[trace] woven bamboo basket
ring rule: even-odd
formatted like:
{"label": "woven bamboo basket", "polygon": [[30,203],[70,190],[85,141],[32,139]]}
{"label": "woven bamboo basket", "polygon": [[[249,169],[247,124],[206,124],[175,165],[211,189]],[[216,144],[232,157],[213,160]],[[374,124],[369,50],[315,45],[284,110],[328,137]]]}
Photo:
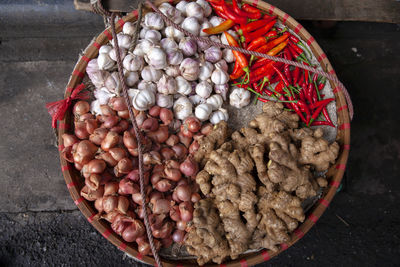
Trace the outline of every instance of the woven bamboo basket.
{"label": "woven bamboo basket", "polygon": [[[336,98],[337,123],[338,127],[336,140],[339,144],[341,148],[339,156],[335,164],[328,170],[327,175],[329,185],[324,191],[321,198],[318,201],[307,213],[306,220],[292,233],[290,241],[281,245],[279,251],[275,252],[266,251],[265,249],[257,252],[246,254],[233,261],[227,262],[220,266],[251,266],[268,260],[282,252],[291,246],[304,236],[317,222],[329,205],[338,189],[344,174],[349,153],[350,145],[350,121],[348,109],[345,97],[337,83],[330,82],[331,87]],[[77,170],[60,155],[61,167],[65,180],[68,189],[74,202],[90,223],[109,241],[122,251],[139,260],[152,265],[156,264],[152,256],[144,256],[138,253],[136,245],[127,243],[119,236],[112,231],[109,224],[103,220],[93,220],[96,212],[92,204],[80,196],[80,190],[83,186],[83,180]],[[334,70],[326,55],[313,37],[294,19],[286,13],[276,7],[264,2],[256,0],[244,0],[243,2],[255,5],[269,14],[278,16],[279,20],[298,35],[310,48],[325,72],[336,75]],[[83,81],[87,64],[90,60],[97,57],[99,48],[112,39],[111,30],[108,28],[93,40],[89,46],[87,47],[78,61],[72,73],[65,92],[65,97],[69,97],[73,89]],[[63,143],[61,137],[63,133],[68,133],[72,128],[73,116],[70,110],[63,120],[58,124],[59,144]],[[121,19],[116,24],[116,31],[120,32],[125,22],[133,22],[137,20],[138,15],[138,11],[134,10]],[[175,261],[162,259],[163,266],[193,266],[198,264],[193,260],[185,260]],[[164,2],[172,2],[176,3],[179,1],[156,0],[154,4],[158,5]],[[64,146],[60,145],[58,150],[61,152]],[[215,266],[215,264],[210,264],[206,266]]]}

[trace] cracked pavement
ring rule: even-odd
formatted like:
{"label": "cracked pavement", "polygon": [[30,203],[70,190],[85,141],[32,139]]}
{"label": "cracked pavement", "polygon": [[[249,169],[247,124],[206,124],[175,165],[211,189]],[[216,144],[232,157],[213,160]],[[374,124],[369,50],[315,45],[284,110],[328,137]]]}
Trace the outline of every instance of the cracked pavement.
{"label": "cracked pavement", "polygon": [[[0,134],[0,266],[78,266],[121,266],[125,265],[144,266],[125,255],[100,235],[85,219],[77,209],[70,197],[61,173],[57,150],[53,145],[53,134],[50,124],[50,118],[44,107],[45,103],[60,99],[71,72],[80,52],[96,34],[102,31],[102,19],[95,15],[73,10],[72,1],[61,0],[51,1],[20,0],[0,2],[0,106]],[[352,97],[355,108],[355,118],[352,124],[352,140],[350,157],[342,191],[337,194],[327,211],[309,233],[295,245],[277,257],[260,266],[382,266],[397,266],[400,261],[400,211],[398,207],[400,180],[400,126],[398,116],[400,78],[400,26],[390,24],[343,22],[330,29],[320,29],[310,22],[302,22],[323,48],[334,66],[339,77],[346,85]]]}

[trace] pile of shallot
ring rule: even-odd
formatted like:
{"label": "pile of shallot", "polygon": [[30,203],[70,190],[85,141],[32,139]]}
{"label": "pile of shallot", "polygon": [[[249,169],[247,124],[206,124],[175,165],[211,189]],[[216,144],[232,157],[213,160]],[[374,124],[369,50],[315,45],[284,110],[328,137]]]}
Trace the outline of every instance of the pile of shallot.
{"label": "pile of shallot", "polygon": [[[136,242],[140,253],[144,255],[151,253],[143,222],[143,206],[139,183],[138,158],[138,143],[133,130],[127,119],[126,113],[127,107],[122,97],[114,97],[108,105],[100,105],[102,115],[94,115],[90,113],[90,106],[87,101],[78,101],[73,108],[75,130],[73,134],[66,134],[62,135],[64,148],[62,154],[65,159],[74,164],[75,168],[81,172],[85,180],[85,184],[81,191],[81,195],[86,199],[94,202],[94,206],[98,212],[97,219],[104,219],[110,222],[113,230],[127,242]],[[182,243],[189,223],[193,216],[193,204],[200,200],[199,190],[194,178],[198,171],[198,166],[190,154],[198,149],[197,140],[211,131],[213,126],[209,124],[202,125],[196,117],[187,117],[179,128],[174,122],[174,116],[172,110],[153,105],[148,112],[136,111],[136,119],[141,131],[144,150],[144,182],[148,206],[147,212],[149,216],[152,232],[157,248],[170,246],[173,242]]]}

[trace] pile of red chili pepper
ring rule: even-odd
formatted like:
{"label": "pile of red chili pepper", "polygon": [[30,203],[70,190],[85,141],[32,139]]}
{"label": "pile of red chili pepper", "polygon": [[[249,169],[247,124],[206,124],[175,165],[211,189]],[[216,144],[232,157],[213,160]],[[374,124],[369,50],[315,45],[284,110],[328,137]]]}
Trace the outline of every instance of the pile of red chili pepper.
{"label": "pile of red chili pepper", "polygon": [[[236,85],[257,94],[257,99],[264,102],[271,101],[263,96],[274,97],[276,101],[284,103],[286,108],[296,113],[306,126],[326,125],[335,127],[329,115],[326,107],[334,98],[323,99],[324,95],[319,92],[325,87],[326,80],[306,70],[286,64],[252,56],[245,55],[237,51],[232,51],[236,59],[234,68],[230,76],[231,80],[237,80]],[[300,62],[306,65],[311,65],[305,52],[307,48],[299,39],[284,28],[276,27],[277,17],[266,14],[254,6],[247,4],[242,4],[240,8],[237,0],[232,0],[232,5],[224,0],[207,0],[214,9],[217,15],[225,19],[223,23],[213,28],[203,29],[208,34],[216,34],[224,32],[230,46],[241,47],[245,49]],[[239,41],[226,31],[233,28],[240,37]]]}

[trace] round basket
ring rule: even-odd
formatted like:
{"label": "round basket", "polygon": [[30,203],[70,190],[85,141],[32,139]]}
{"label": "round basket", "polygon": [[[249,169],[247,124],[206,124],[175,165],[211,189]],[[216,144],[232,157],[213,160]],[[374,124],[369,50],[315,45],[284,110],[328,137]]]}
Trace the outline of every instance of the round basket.
{"label": "round basket", "polygon": [[[308,211],[306,220],[292,233],[290,242],[281,244],[279,252],[271,252],[264,250],[244,255],[233,261],[227,262],[222,266],[248,266],[257,264],[268,260],[285,250],[304,236],[318,220],[322,215],[332,200],[340,184],[344,174],[349,153],[350,145],[350,120],[345,96],[336,83],[330,82],[332,88],[336,98],[336,107],[338,120],[337,124],[338,128],[336,141],[341,145],[340,154],[336,162],[327,172],[327,178],[330,183],[317,203]],[[75,203],[86,218],[102,235],[119,249],[127,253],[131,256],[141,261],[154,265],[155,262],[152,256],[144,256],[138,253],[136,244],[131,244],[127,243],[119,236],[112,231],[109,224],[103,220],[95,220],[93,219],[97,212],[94,208],[93,205],[80,196],[80,190],[83,186],[83,181],[78,171],[60,155],[61,167],[68,189]],[[245,3],[252,4],[272,15],[276,15],[282,23],[299,35],[303,41],[307,43],[325,72],[335,75],[335,72],[330,63],[326,55],[312,36],[294,19],[284,12],[274,6],[264,2],[256,0],[244,0]],[[77,85],[81,83],[84,77],[87,64],[91,59],[96,58],[100,47],[112,39],[111,30],[108,28],[103,32],[87,47],[78,61],[72,73],[65,92],[65,97],[69,97],[72,91]],[[72,129],[73,116],[70,111],[58,125],[59,144],[63,143],[61,138],[62,134],[67,132]],[[133,22],[137,20],[138,14],[137,10],[134,10],[116,23],[116,31],[121,32],[124,22]],[[174,261],[162,259],[163,266],[192,266],[197,265],[194,260]],[[154,4],[158,5],[164,2],[180,2],[176,1],[156,0]],[[58,150],[62,151],[63,147],[61,144]],[[215,264],[210,264],[206,266],[215,266]]]}

